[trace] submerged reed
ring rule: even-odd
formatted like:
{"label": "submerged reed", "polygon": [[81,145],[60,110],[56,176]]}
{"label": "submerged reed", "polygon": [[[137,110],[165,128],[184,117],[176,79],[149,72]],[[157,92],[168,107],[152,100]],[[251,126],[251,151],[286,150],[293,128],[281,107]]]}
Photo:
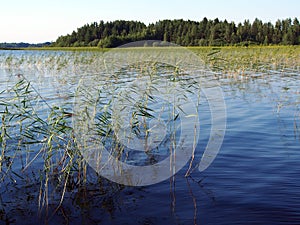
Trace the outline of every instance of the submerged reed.
{"label": "submerged reed", "polygon": [[[16,182],[26,179],[31,180],[30,176],[39,177],[40,188],[38,197],[40,210],[45,209],[47,213],[53,189],[61,193],[58,207],[62,204],[66,191],[85,186],[88,181],[88,166],[82,155],[81,146],[77,139],[72,122],[73,112],[71,108],[48,104],[27,79],[20,75],[16,84],[2,91],[0,98],[1,133],[0,140],[1,144],[0,175],[1,182],[9,180]],[[103,145],[109,148],[114,159],[126,162],[131,161],[129,147],[136,145],[129,136],[125,141],[132,144],[124,147],[117,129],[122,130],[122,114],[126,113],[122,107],[128,103],[132,104],[130,119],[130,131],[136,136],[145,140],[160,141],[158,132],[155,136],[149,136],[150,129],[158,129],[158,127],[150,128],[148,120],[167,120],[165,129],[169,130],[163,141],[164,151],[157,159],[149,150],[150,146],[145,145],[145,151],[142,155],[147,157],[148,162],[143,161],[139,163],[152,163],[159,160],[159,157],[166,157],[178,140],[175,133],[180,119],[173,105],[163,104],[153,94],[156,90],[154,85],[150,85],[138,101],[123,92],[118,92],[118,102],[108,98],[112,97],[111,92],[103,93],[98,91],[97,110],[95,117],[95,132]],[[146,70],[142,72],[151,78],[152,83],[158,82],[159,69],[164,70],[164,76],[173,82],[178,78],[178,69],[164,66],[154,63],[150,72]],[[93,180],[103,184],[105,180],[95,173]],[[132,85],[127,92],[139,92],[140,87]],[[193,92],[197,89],[190,83],[188,91]],[[131,68],[131,72],[135,73],[140,69],[140,64],[135,68]],[[153,108],[156,104],[160,104],[160,111],[156,112]],[[122,80],[115,80],[115,83],[122,83]],[[114,111],[114,116],[112,119],[112,113],[116,108],[118,112]],[[91,101],[87,97],[84,101]],[[117,189],[123,186],[117,185]],[[27,172],[29,178],[25,177]],[[31,169],[33,173],[28,173]],[[179,108],[176,110],[184,110]]]}
{"label": "submerged reed", "polygon": [[73,131],[70,118],[72,115],[68,109],[55,106],[49,109],[49,115],[42,115],[38,104],[41,100],[39,95],[33,90],[29,82],[24,79],[20,79],[16,85],[6,90],[2,91],[0,100],[1,134],[0,182],[4,183],[8,180],[18,183],[18,179],[24,180],[26,172],[31,166],[35,167],[33,162],[43,162],[43,168],[36,168],[35,176],[39,176],[40,184],[39,205],[41,209],[49,205],[49,181],[55,181],[54,189],[62,187],[60,204],[61,204],[68,185],[82,185],[86,178],[85,169],[86,165],[81,158],[73,136]]}
{"label": "submerged reed", "polygon": [[[35,172],[40,187],[38,199],[40,209],[47,209],[50,202],[51,196],[54,191],[60,193],[58,207],[62,203],[66,193],[74,189],[84,189],[89,181],[99,183],[100,189],[104,189],[107,180],[95,174],[90,179],[88,166],[81,154],[72,124],[73,111],[69,107],[46,105],[28,81],[21,76],[17,83],[0,92],[0,105],[1,129],[0,142],[1,147],[0,156],[0,183],[16,182],[25,180],[32,181],[32,174],[27,172],[37,163],[39,168]],[[293,73],[299,70],[299,48],[286,47],[254,48],[192,48],[206,63],[214,71],[213,76],[220,80],[230,78],[232,83],[247,82],[258,74],[267,77],[275,70],[287,74],[288,68]],[[73,71],[80,68],[84,71],[97,73],[98,58],[97,54],[73,53],[69,55],[63,52],[60,56],[54,55],[43,57],[33,55],[29,57],[14,58],[10,56],[1,61],[4,68],[21,68],[25,65],[29,64],[38,70],[51,71],[52,66],[56,72],[63,73]],[[115,157],[124,161],[131,161],[130,154],[118,141],[116,134],[113,130],[112,117],[112,104],[103,93],[98,93],[99,97],[98,107],[99,111],[95,117],[96,128],[95,132],[103,141],[103,146],[109,146],[114,152]],[[141,118],[153,119],[162,115],[155,115],[152,105],[156,103],[156,99],[153,97],[154,89],[149,89],[140,101],[134,103],[133,111],[131,115],[130,128],[136,136],[148,138],[149,123]],[[178,113],[171,106],[166,123],[170,130],[169,134],[165,140],[165,146],[178,144],[175,133],[170,131],[179,123]],[[176,68],[162,68],[161,65],[155,65],[149,72],[139,65],[129,71],[133,74],[140,70],[152,79],[154,73],[159,72],[159,67],[171,74],[169,78],[174,81],[178,80]],[[299,125],[299,107],[295,119],[295,132],[300,138]],[[194,88],[190,82],[185,88],[187,92],[200,93],[200,89]],[[123,186],[110,183],[108,188],[114,191],[123,188]],[[149,161],[157,160],[150,151],[145,151]],[[116,76],[114,82],[120,84],[126,80],[121,80]],[[285,107],[290,102],[281,102],[280,108]],[[192,170],[192,162],[190,163],[187,174]],[[134,101],[123,97],[123,101]],[[170,153],[166,151],[162,158]],[[293,93],[291,89],[284,90]],[[120,114],[124,113],[120,108]],[[131,91],[136,91],[133,87]],[[29,173],[29,178],[25,176]]]}

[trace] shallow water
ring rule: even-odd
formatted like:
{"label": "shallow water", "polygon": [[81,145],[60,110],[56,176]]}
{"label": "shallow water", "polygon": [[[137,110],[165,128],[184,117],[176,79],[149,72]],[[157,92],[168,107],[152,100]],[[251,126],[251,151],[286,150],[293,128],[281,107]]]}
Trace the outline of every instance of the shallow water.
{"label": "shallow water", "polygon": [[[282,70],[258,72],[232,77],[217,73],[213,74],[220,84],[224,94],[227,111],[227,125],[226,134],[220,151],[213,163],[203,172],[199,172],[197,167],[209,137],[209,131],[211,123],[209,107],[206,98],[201,98],[199,108],[200,134],[193,166],[194,170],[188,178],[184,176],[188,168],[188,164],[173,177],[160,183],[148,186],[137,187],[121,186],[105,180],[102,184],[91,182],[85,188],[68,190],[61,208],[54,214],[44,212],[38,213],[38,194],[40,186],[38,174],[43,164],[41,160],[36,160],[30,167],[26,180],[16,178],[16,182],[4,180],[0,184],[0,224],[32,224],[38,219],[40,223],[57,224],[198,224],[300,224],[300,218],[300,111],[300,72],[286,68]],[[79,78],[91,74],[96,62],[83,62],[98,53],[0,51],[0,89],[10,88],[19,78],[17,74],[22,74],[29,80],[42,99],[38,104],[38,112],[45,114],[50,111],[46,104],[71,106]],[[53,210],[59,204],[60,197],[52,191],[48,209]],[[6,62],[9,54],[13,58],[10,63]],[[88,168],[92,178],[94,172]],[[125,84],[131,80],[126,78]]]}

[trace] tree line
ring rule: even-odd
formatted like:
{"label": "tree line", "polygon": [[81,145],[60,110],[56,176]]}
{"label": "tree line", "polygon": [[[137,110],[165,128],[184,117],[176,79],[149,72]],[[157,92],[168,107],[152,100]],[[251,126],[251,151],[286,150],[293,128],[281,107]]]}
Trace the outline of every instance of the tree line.
{"label": "tree line", "polygon": [[11,43],[3,42],[5,43],[0,43],[0,49],[15,49],[20,48],[37,47],[41,47],[50,46],[51,44],[51,42],[47,42],[35,44],[21,42],[19,43]]}
{"label": "tree line", "polygon": [[251,45],[296,45],[300,44],[300,26],[298,18],[291,19],[277,20],[275,24],[256,19],[251,23],[248,19],[241,23],[236,24],[233,22],[228,22],[227,20],[221,21],[217,18],[213,20],[209,20],[205,17],[202,21],[180,20],[163,20],[147,25],[141,22],[133,21],[118,20],[110,22],[106,22],[102,21],[84,25],[71,33],[67,35],[59,37],[51,46],[64,47],[97,46],[104,48],[116,47],[120,45],[135,41],[144,40],[158,40],[170,42],[183,46],[219,46],[242,45],[246,46]]}

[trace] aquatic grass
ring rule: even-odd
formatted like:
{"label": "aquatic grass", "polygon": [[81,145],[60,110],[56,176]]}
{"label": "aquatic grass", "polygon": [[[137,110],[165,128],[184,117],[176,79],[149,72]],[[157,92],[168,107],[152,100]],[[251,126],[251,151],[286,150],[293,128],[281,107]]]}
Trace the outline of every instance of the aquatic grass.
{"label": "aquatic grass", "polygon": [[[58,181],[55,188],[59,188],[62,185],[61,199],[59,205],[62,203],[64,194],[70,179],[76,180],[78,185],[82,185],[86,178],[85,169],[86,166],[80,155],[79,151],[76,147],[70,122],[71,112],[63,108],[55,106],[51,108],[50,114],[45,118],[39,117],[38,107],[34,104],[40,96],[33,91],[29,83],[22,78],[17,84],[10,89],[2,92],[2,97],[0,101],[1,112],[0,113],[2,119],[1,124],[1,139],[0,178],[2,182],[8,179],[17,182],[16,179],[24,179],[23,175],[38,158],[43,158],[44,163],[44,167],[40,175],[40,184],[39,204],[40,208],[48,207],[49,203],[49,181],[54,179]],[[24,163],[23,159],[24,152],[27,156]],[[18,164],[22,164],[22,169],[18,169]],[[74,172],[79,175],[74,176]]]}
{"label": "aquatic grass", "polygon": [[[8,89],[1,92],[0,99],[1,130],[0,141],[1,145],[0,174],[1,182],[15,181],[27,179],[25,173],[37,162],[43,161],[42,168],[35,172],[35,176],[39,178],[40,187],[39,194],[39,210],[48,210],[54,192],[59,194],[59,200],[54,210],[59,210],[67,193],[75,189],[80,194],[84,193],[89,184],[89,179],[100,186],[104,193],[110,193],[121,190],[124,186],[111,183],[94,173],[93,178],[89,177],[87,163],[83,160],[74,131],[71,125],[71,120],[74,115],[71,108],[64,105],[48,105],[48,113],[40,112],[37,103],[44,104],[42,98],[28,81],[19,76],[18,81],[15,85],[9,85]],[[231,82],[232,86],[241,84],[241,90],[247,82],[252,82],[256,79],[264,79],[272,76],[272,70],[281,71],[282,76],[299,75],[299,49],[293,49],[289,47],[235,48],[192,48],[214,71],[209,74],[224,83]],[[8,56],[8,61],[1,60],[2,65],[11,70],[13,75],[19,69],[23,69],[28,64],[38,72],[43,72],[52,74],[70,74],[70,70],[74,72],[88,69],[84,75],[94,75],[98,73],[99,55],[95,52],[82,54],[78,52],[67,53],[63,52],[58,56],[54,54],[38,56],[33,54],[28,57],[23,56],[16,59],[12,56]],[[95,118],[95,131],[105,146],[110,147],[113,156],[111,160],[122,160],[126,162],[132,161],[129,151],[119,143],[112,122],[112,101],[107,100],[107,95],[99,91],[97,105],[99,112]],[[154,84],[150,90],[149,88],[139,103],[125,96],[122,103],[127,102],[133,102],[130,128],[135,135],[142,137],[147,137],[149,130],[148,119],[158,118],[162,116],[154,113],[153,105],[157,100],[153,94],[157,90]],[[126,82],[131,82],[135,74],[149,77],[153,84],[161,82],[154,75],[165,70],[164,76],[175,82],[190,78],[186,76],[181,77],[182,72],[175,68],[153,63],[151,69],[147,69],[149,65],[138,64],[129,69],[125,69],[119,74],[130,73],[125,79],[116,75],[106,82],[110,83],[112,89],[111,96],[121,91],[115,86],[121,86]],[[164,144],[171,143],[170,148],[178,145],[175,131],[176,125],[180,120],[178,112],[173,107],[169,105],[167,125],[171,128],[168,137],[164,140]],[[201,90],[194,84],[187,80],[182,87],[188,93],[197,95],[199,104]],[[147,156],[150,161],[142,160],[138,163],[147,163],[157,161],[171,152],[166,152],[161,156],[156,156],[149,151],[143,154],[144,160]],[[186,172],[186,176],[190,177],[191,172],[196,168],[194,154]],[[295,132],[299,134],[299,113],[295,117]],[[290,104],[300,104],[296,102],[281,101],[280,110]],[[175,177],[171,177],[170,186],[175,187]],[[100,77],[99,84],[107,84]],[[18,160],[21,160],[22,168],[18,168]],[[131,87],[128,91],[137,92],[135,88]],[[68,80],[66,81],[60,78],[59,82],[73,82]],[[22,158],[22,152],[26,153],[26,159]],[[96,96],[89,96],[86,100],[87,101]],[[289,94],[292,90],[286,90]],[[91,100],[88,104],[94,104]],[[180,111],[180,106],[176,109]]]}
{"label": "aquatic grass", "polygon": [[[70,109],[56,106],[49,105],[37,91],[27,80],[19,76],[19,81],[12,87],[2,92],[0,101],[2,122],[1,125],[1,143],[2,147],[1,156],[1,179],[3,180],[7,178],[15,180],[14,176],[22,179],[23,173],[33,166],[35,161],[43,160],[43,167],[40,174],[39,208],[48,210],[50,193],[53,188],[61,191],[61,196],[58,208],[62,203],[67,189],[70,184],[77,186],[83,186],[87,181],[87,164],[83,159],[72,127],[71,126],[71,120],[73,113]],[[116,134],[112,131],[111,114],[107,109],[112,106],[112,102],[99,98],[98,105],[101,113],[96,117],[96,129],[98,135],[104,137],[104,141],[112,140],[109,144],[116,159],[121,159],[126,161],[128,154],[125,149],[117,140]],[[153,110],[148,105],[156,102],[151,92],[156,91],[148,89],[141,101],[136,102],[133,109],[132,118],[133,123],[131,128],[134,133],[140,136],[146,135],[146,139],[149,132],[149,126],[145,119],[154,119]],[[39,108],[38,102],[45,105],[50,113],[46,116]],[[22,166],[21,171],[16,168],[20,159]],[[27,156],[25,161],[21,160],[24,150]],[[173,113],[172,118],[175,122],[179,116]],[[175,137],[170,136],[168,140],[176,141]],[[130,91],[135,91],[132,87]],[[15,147],[17,143],[17,150]]]}
{"label": "aquatic grass", "polygon": [[285,68],[298,69],[299,71],[300,59],[300,46],[253,46],[251,47],[223,47],[213,48],[209,47],[205,48],[189,48],[193,51],[209,65],[214,71],[220,71],[224,74],[231,75],[239,74],[237,75],[247,75],[244,73],[248,71],[255,72],[267,72],[271,70],[280,70]]}
{"label": "aquatic grass", "polygon": [[[220,72],[225,76],[234,78],[240,76],[248,77],[250,72],[264,72],[285,70],[287,68],[295,70],[299,70],[300,46],[253,46],[251,47],[190,47],[189,49],[197,54],[206,64],[211,69],[216,72]],[[76,48],[76,51],[64,51],[65,48],[55,50],[51,48],[42,48],[43,50],[36,51],[30,50],[25,50],[23,55],[20,51],[17,57],[15,54],[11,53],[0,54],[0,59],[1,67],[16,70],[28,68],[34,68],[41,72],[47,73],[55,71],[70,74],[70,71],[75,72],[79,70],[86,71],[86,74],[99,72],[99,68],[97,65],[101,64],[101,56],[105,51],[88,51],[89,48]]]}

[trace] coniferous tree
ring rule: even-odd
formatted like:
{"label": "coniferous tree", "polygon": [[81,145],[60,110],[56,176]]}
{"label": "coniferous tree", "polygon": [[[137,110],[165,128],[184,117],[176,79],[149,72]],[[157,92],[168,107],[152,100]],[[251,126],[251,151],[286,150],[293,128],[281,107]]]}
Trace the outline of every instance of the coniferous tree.
{"label": "coniferous tree", "polygon": [[86,24],[70,34],[64,36],[60,36],[52,45],[61,47],[82,46],[116,47],[119,45],[134,41],[151,39],[171,42],[185,46],[205,46],[209,45],[213,46],[236,45],[244,45],[255,44],[262,45],[276,44],[293,45],[300,44],[300,26],[298,18],[294,18],[293,21],[289,18],[284,20],[277,20],[274,26],[271,22],[264,23],[256,18],[251,24],[249,20],[245,20],[244,22],[237,25],[233,22],[228,22],[227,20],[221,21],[217,18],[213,20],[209,20],[205,17],[200,21],[180,20],[161,20],[155,23],[150,24],[147,26],[143,23],[136,21],[117,20],[112,22],[105,22],[103,21]]}

